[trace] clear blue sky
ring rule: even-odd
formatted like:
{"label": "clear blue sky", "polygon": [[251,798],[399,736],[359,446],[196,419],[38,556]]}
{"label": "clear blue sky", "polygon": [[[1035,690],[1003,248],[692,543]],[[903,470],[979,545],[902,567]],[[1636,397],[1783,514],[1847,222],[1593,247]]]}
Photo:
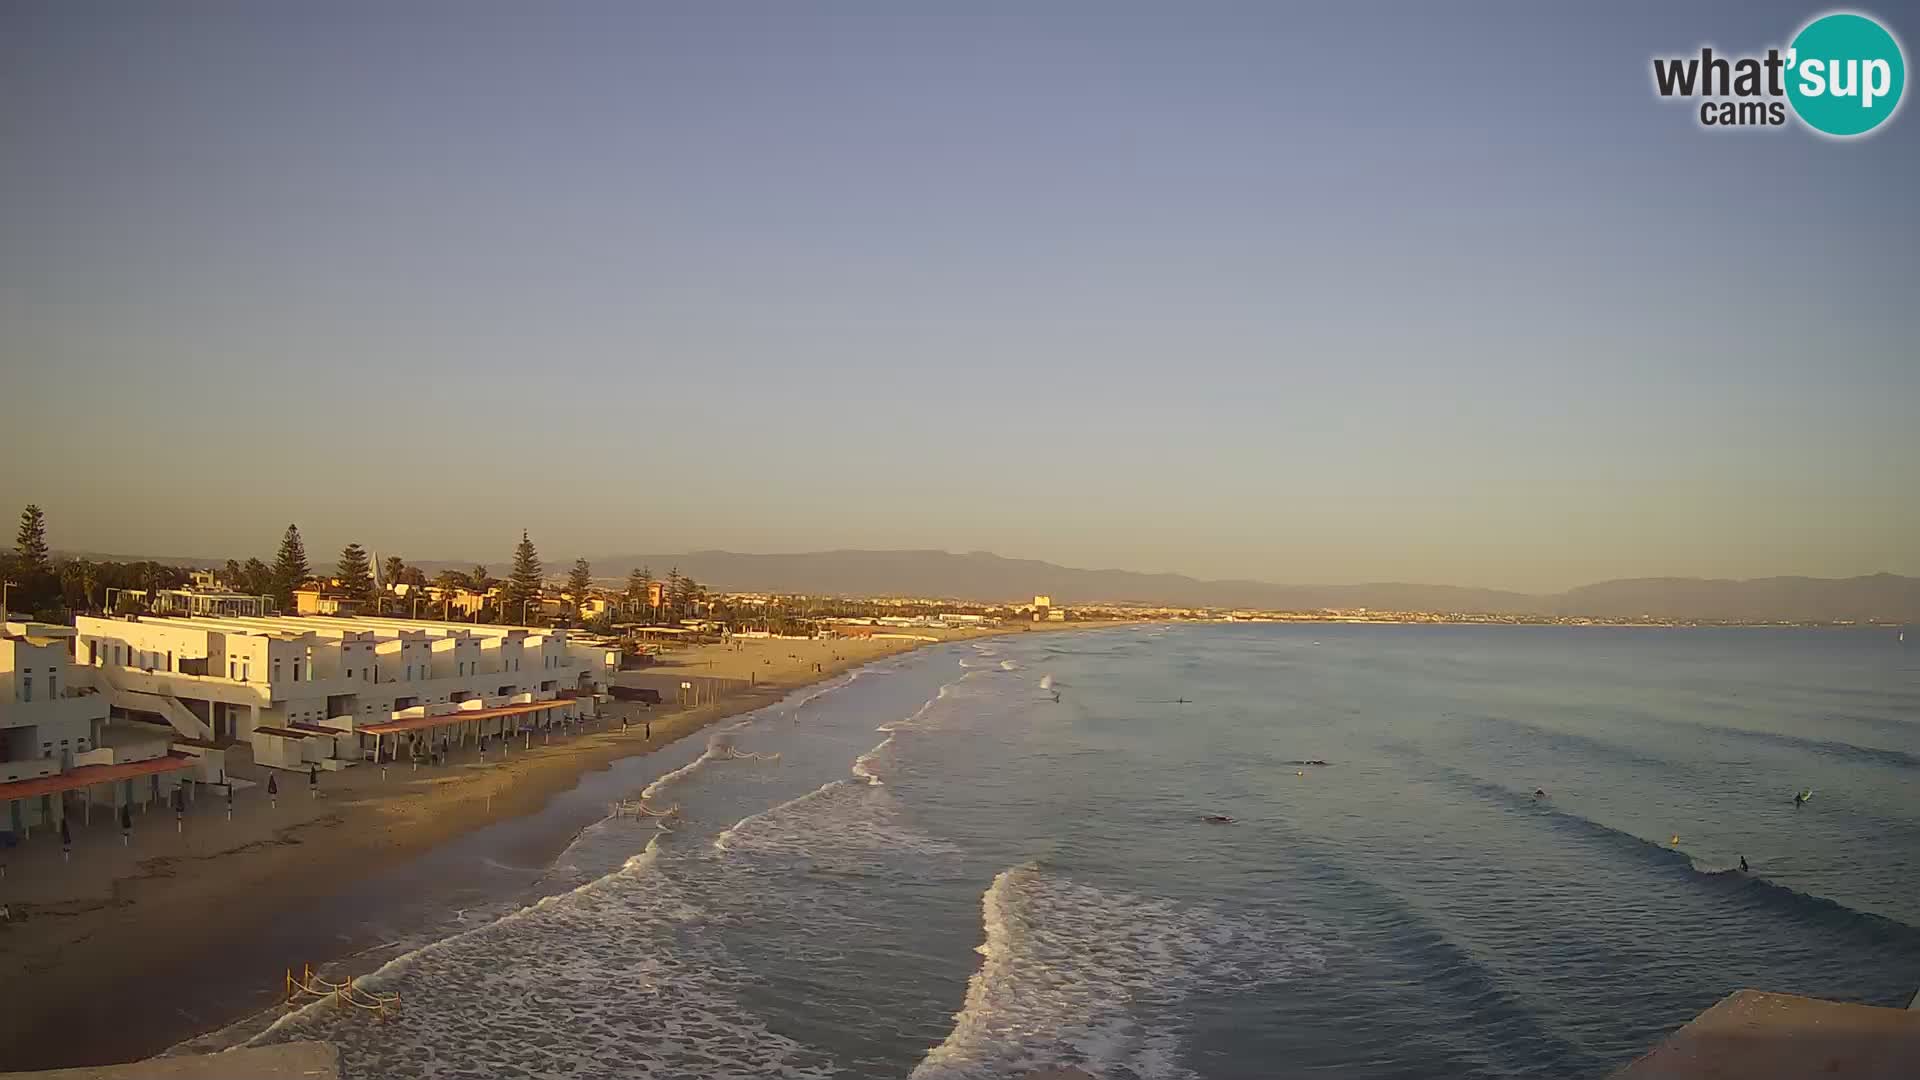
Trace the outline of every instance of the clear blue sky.
{"label": "clear blue sky", "polygon": [[[43,504],[58,548],[265,557],[291,519],[322,558],[350,539],[413,558],[502,559],[525,526],[551,561],[632,551],[932,546],[1105,566],[1299,582],[1413,580],[1539,589],[1617,576],[1920,573],[1920,118],[1910,105],[1874,138],[1838,144],[1797,129],[1713,134],[1650,89],[1651,55],[1780,46],[1819,7],[1739,5],[976,5],[964,16],[839,5],[9,3],[0,9],[0,505]],[[1882,9],[1912,55],[1920,12]]]}

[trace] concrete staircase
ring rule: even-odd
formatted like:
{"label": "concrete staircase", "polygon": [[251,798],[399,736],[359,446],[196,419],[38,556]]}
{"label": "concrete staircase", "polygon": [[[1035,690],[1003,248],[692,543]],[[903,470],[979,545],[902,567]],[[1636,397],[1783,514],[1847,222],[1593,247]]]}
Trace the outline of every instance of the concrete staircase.
{"label": "concrete staircase", "polygon": [[104,669],[95,669],[94,673],[109,694],[110,704],[116,707],[160,715],[182,738],[211,740],[213,736],[212,728],[172,695],[130,690],[115,684]]}

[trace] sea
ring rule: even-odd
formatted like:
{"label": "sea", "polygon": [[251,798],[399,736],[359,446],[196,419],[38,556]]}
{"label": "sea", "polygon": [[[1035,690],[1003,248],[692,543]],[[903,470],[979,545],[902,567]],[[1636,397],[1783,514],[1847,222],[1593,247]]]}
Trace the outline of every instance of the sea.
{"label": "sea", "polygon": [[1729,992],[1748,987],[1902,1007],[1920,990],[1920,646],[1887,629],[1721,629],[1229,623],[1015,634],[927,648],[868,666],[636,760],[625,809],[587,827],[543,875],[537,901],[458,913],[354,985],[362,1001],[398,995],[385,1017],[326,998],[287,1013],[252,1040],[328,1039],[356,1078],[747,1077],[998,1078],[1069,1065],[1108,1080],[1163,1078],[1604,1077]]}

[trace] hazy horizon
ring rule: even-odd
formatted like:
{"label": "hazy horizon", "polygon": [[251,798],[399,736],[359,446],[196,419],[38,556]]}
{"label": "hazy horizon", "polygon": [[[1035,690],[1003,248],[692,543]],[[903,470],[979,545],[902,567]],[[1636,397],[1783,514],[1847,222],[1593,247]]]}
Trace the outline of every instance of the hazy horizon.
{"label": "hazy horizon", "polygon": [[[855,7],[553,5],[536,15],[501,5],[13,5],[0,12],[0,518],[38,502],[56,549],[266,560],[292,520],[319,564],[349,541],[414,560],[503,562],[525,527],[549,563],[657,551],[979,550],[1067,565],[1286,583],[1410,582],[1548,592],[1616,578],[1920,575],[1920,387],[1915,114],[1854,143],[1789,131],[1709,133],[1648,88],[1651,55],[1778,45],[1821,6],[1766,4],[1573,10],[1493,4],[1396,11],[1058,5],[947,16]],[[1894,11],[1893,30],[1920,41],[1920,24]]]}

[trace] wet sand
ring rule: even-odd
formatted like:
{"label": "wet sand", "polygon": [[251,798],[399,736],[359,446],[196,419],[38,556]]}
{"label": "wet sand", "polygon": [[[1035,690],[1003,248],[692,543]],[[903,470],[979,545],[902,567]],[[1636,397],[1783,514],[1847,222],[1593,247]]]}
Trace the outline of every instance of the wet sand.
{"label": "wet sand", "polygon": [[[165,807],[137,815],[132,844],[124,848],[109,814],[96,814],[92,827],[75,825],[73,860],[63,863],[57,837],[41,833],[6,855],[0,897],[14,918],[0,925],[0,979],[9,989],[9,1008],[0,1012],[0,1070],[106,1064],[150,1055],[268,1008],[281,997],[284,970],[335,963],[445,921],[449,914],[537,889],[544,869],[580,829],[604,816],[609,802],[632,794],[658,771],[644,756],[719,719],[773,703],[795,689],[928,642],[884,639],[807,641],[761,639],[675,650],[643,674],[682,673],[757,680],[759,686],[692,709],[615,703],[587,731],[481,758],[471,746],[440,767],[360,766],[321,776],[320,798],[311,798],[305,778],[281,772],[277,805],[266,794],[264,769],[236,763],[231,772],[263,783],[236,796],[230,822],[222,799],[201,797],[178,830]],[[943,641],[983,636],[994,631],[934,631]]]}

